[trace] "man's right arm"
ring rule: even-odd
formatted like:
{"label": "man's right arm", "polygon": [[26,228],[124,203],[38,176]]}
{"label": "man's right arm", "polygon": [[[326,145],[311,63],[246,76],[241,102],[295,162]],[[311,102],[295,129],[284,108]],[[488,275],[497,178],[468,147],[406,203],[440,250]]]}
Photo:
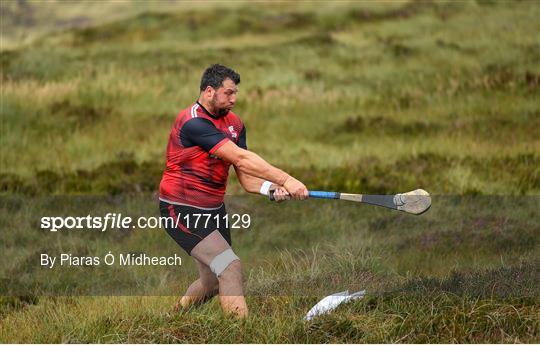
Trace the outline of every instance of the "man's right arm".
{"label": "man's right arm", "polygon": [[282,186],[289,192],[294,199],[304,199],[308,197],[308,191],[304,184],[294,178],[283,171],[271,165],[255,153],[241,148],[230,141],[227,141],[214,152],[214,155],[232,164],[241,171],[249,175],[256,176]]}

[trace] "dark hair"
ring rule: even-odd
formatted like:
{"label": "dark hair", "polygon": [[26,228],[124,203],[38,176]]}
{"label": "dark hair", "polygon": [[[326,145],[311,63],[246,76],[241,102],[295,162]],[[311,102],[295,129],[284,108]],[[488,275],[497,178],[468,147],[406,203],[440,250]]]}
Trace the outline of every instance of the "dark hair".
{"label": "dark hair", "polygon": [[212,86],[215,90],[222,86],[223,81],[228,78],[232,80],[236,84],[240,84],[240,75],[235,71],[225,66],[218,64],[213,64],[206,69],[203,74],[201,79],[200,88],[201,92],[205,90],[208,86]]}

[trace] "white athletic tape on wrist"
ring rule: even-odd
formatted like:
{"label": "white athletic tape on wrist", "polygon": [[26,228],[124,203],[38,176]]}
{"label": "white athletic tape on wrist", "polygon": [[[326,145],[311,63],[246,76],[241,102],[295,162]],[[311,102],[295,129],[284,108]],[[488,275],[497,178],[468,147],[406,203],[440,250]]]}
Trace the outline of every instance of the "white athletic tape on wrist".
{"label": "white athletic tape on wrist", "polygon": [[269,195],[269,190],[273,183],[269,181],[264,181],[262,185],[261,186],[260,190],[260,194],[265,195]]}
{"label": "white athletic tape on wrist", "polygon": [[235,260],[240,260],[238,256],[234,253],[232,249],[229,248],[216,256],[212,261],[209,266],[212,271],[218,278],[224,270]]}

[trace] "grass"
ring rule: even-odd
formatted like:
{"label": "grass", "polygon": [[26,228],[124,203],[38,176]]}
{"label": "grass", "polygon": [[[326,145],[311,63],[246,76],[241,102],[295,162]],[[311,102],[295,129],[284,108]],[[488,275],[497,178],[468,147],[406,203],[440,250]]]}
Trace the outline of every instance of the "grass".
{"label": "grass", "polygon": [[[537,197],[456,196],[435,198],[432,210],[420,218],[348,203],[336,204],[313,201],[289,205],[272,205],[255,197],[232,197],[228,202],[230,213],[250,212],[253,222],[251,230],[233,230],[236,250],[243,259],[246,289],[252,317],[240,324],[221,315],[217,301],[183,313],[172,313],[175,296],[196,276],[194,264],[184,255],[181,267],[58,267],[54,270],[45,270],[36,265],[39,253],[57,254],[62,252],[103,257],[107,253],[147,253],[151,255],[171,255],[179,250],[161,230],[109,231],[100,235],[86,231],[49,233],[35,230],[41,215],[102,215],[109,210],[132,216],[154,216],[155,201],[148,195],[114,197],[4,197],[2,207],[3,227],[13,231],[2,234],[3,252],[12,259],[2,268],[2,320],[0,336],[3,341],[32,342],[286,342],[518,342],[535,342],[538,338],[538,236]],[[305,324],[301,318],[321,296],[346,289],[353,291],[367,288],[368,298],[340,308],[330,315]],[[62,297],[66,293],[84,297]]]}
{"label": "grass", "polygon": [[[540,7],[535,1],[405,1],[397,2],[281,3],[160,3],[154,7],[134,2],[106,2],[98,7],[86,2],[2,3],[0,213],[3,265],[1,270],[0,335],[1,342],[336,342],[534,343],[539,341],[539,203],[540,45],[536,36]],[[252,214],[252,230],[234,232],[235,251],[242,257],[251,318],[240,323],[222,316],[217,301],[183,313],[170,312],[176,297],[196,275],[193,265],[186,256],[180,268],[82,268],[47,271],[36,265],[38,253],[68,251],[82,255],[102,255],[108,252],[144,252],[161,256],[179,252],[175,245],[163,232],[51,233],[37,231],[41,215],[101,215],[112,211],[134,216],[157,216],[157,206],[152,194],[156,191],[164,164],[165,139],[177,112],[195,99],[201,71],[214,61],[232,66],[242,74],[237,112],[248,126],[248,147],[305,182],[310,188],[353,192],[390,193],[423,187],[434,195],[432,210],[419,218],[366,206],[318,201],[273,205],[255,196],[245,196],[233,175],[229,185],[229,211]],[[368,289],[367,297],[307,324],[301,319],[320,296],[348,289]],[[79,296],[66,297],[57,292],[78,290]]]}

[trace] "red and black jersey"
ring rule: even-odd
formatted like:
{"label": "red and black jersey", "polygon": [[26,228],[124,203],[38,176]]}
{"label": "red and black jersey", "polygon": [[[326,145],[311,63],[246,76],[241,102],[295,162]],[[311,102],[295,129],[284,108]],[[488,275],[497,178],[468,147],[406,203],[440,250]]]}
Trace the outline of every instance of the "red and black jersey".
{"label": "red and black jersey", "polygon": [[160,200],[174,204],[188,205],[203,208],[218,208],[223,202],[230,164],[213,155],[216,150],[229,140],[247,150],[246,139],[246,129],[238,116],[230,111],[226,115],[219,117],[213,115],[197,102],[188,108],[181,111],[177,117],[171,131],[168,142],[166,156],[166,167],[160,185]]}

